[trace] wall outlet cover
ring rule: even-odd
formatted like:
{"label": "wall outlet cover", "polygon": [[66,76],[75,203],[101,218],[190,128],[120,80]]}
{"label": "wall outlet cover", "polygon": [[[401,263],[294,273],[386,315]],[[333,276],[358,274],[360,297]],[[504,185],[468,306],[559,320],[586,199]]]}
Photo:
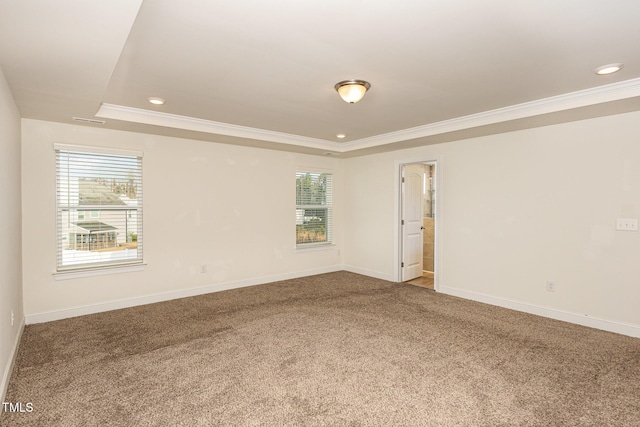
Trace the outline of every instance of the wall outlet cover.
{"label": "wall outlet cover", "polygon": [[623,231],[638,231],[638,219],[634,218],[617,218],[616,223],[616,230]]}

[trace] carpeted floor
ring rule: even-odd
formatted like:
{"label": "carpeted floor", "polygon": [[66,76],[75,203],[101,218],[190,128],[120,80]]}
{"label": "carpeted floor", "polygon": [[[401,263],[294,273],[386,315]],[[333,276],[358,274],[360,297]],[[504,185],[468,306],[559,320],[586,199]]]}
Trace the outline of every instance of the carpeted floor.
{"label": "carpeted floor", "polygon": [[33,412],[1,414],[0,426],[278,426],[282,425],[401,426],[640,426],[640,340],[455,298],[410,285],[392,283],[346,272],[338,272],[25,327],[6,402],[32,403]]}

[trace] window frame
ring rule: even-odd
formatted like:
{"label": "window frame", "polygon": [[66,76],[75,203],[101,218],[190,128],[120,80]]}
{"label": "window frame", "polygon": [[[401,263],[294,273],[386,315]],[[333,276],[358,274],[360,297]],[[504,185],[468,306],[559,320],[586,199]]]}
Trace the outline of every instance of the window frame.
{"label": "window frame", "polygon": [[[295,244],[296,250],[322,249],[331,246],[335,246],[334,237],[334,220],[333,216],[334,206],[334,187],[335,175],[334,171],[320,168],[305,167],[296,168],[295,223],[296,228],[295,237]],[[298,242],[298,236],[299,216],[298,211],[307,209],[322,210],[326,210],[325,229],[326,240],[317,242],[312,241],[306,242]],[[326,175],[328,179],[324,202],[320,204],[312,204],[298,203],[298,179],[301,174],[304,175],[310,174],[319,176]]]}
{"label": "window frame", "polygon": [[[55,173],[55,201],[56,209],[55,216],[56,268],[54,275],[56,280],[79,277],[143,270],[145,266],[143,246],[143,208],[144,204],[142,195],[143,191],[143,151],[116,149],[103,147],[54,143]],[[94,156],[109,156],[111,162],[119,156],[130,158],[135,157],[136,164],[135,173],[136,185],[135,208],[125,205],[127,209],[115,209],[106,205],[97,205],[101,209],[89,208],[81,208],[79,204],[74,205],[69,202],[70,197],[68,188],[66,196],[67,202],[60,201],[65,198],[64,191],[61,186],[65,179],[61,175],[61,152],[65,153]],[[129,216],[132,210],[136,211],[136,230],[137,241],[135,258],[126,258],[104,261],[63,264],[63,244],[71,238],[69,234],[65,237],[62,222],[63,214],[65,210],[68,217],[71,212],[77,213],[84,212],[83,219],[96,219],[92,213],[97,210],[99,218],[105,212],[123,210],[125,216]]]}

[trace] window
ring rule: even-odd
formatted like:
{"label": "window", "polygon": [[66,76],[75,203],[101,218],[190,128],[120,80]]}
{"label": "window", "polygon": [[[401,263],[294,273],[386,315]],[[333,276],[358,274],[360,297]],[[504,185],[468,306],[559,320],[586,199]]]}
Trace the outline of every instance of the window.
{"label": "window", "polygon": [[63,271],[142,263],[142,153],[94,148],[67,146],[56,144],[57,232],[57,271]]}
{"label": "window", "polygon": [[296,243],[298,247],[332,243],[332,225],[333,178],[331,173],[296,171]]}

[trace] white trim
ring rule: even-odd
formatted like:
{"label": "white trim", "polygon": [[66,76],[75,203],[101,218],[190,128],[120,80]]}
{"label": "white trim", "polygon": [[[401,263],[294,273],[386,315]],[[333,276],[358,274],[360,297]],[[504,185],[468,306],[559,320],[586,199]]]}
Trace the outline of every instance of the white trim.
{"label": "white trim", "polygon": [[329,174],[333,175],[335,178],[336,170],[335,168],[318,167],[314,166],[298,165],[300,166],[296,166],[295,171],[296,173],[301,172],[309,173],[314,174],[323,174],[321,173]]}
{"label": "white trim", "polygon": [[[63,280],[83,277],[87,277],[131,271],[143,270],[140,265],[144,266],[142,249],[143,235],[143,180],[142,151],[127,150],[102,147],[66,144],[54,142],[55,160],[55,180],[54,180],[56,199],[55,233],[57,269],[53,274],[55,280]],[[64,180],[69,181],[68,174],[70,170],[75,170],[77,165],[73,167],[67,164],[66,171],[60,164],[63,156],[59,151],[70,151],[69,156],[73,156],[77,153],[92,155],[121,156],[135,157],[137,159],[135,171],[139,173],[141,187],[138,193],[136,206],[119,206],[129,210],[129,216],[134,209],[136,213],[136,230],[139,242],[135,260],[128,259],[112,260],[106,263],[64,264],[62,225],[61,220],[64,209],[68,210],[67,216],[71,214],[71,208],[76,209],[80,207],[71,204],[70,194],[66,194],[67,202],[61,204],[60,197],[70,190],[59,187]],[[94,212],[101,210],[116,210],[111,206],[89,205],[85,208],[96,208],[90,212],[90,219],[95,219]],[[121,170],[119,166],[111,163],[106,166],[111,170]],[[131,268],[134,264],[137,268]],[[116,169],[112,169],[115,165]]]}
{"label": "white trim", "polygon": [[441,134],[510,121],[551,113],[640,96],[640,78],[629,80],[533,101],[514,105],[424,125],[343,143],[341,152],[346,152]]}
{"label": "white trim", "polygon": [[54,150],[58,150],[80,152],[84,152],[111,155],[117,155],[137,157],[143,157],[143,151],[121,149],[115,148],[105,147],[86,145],[76,145],[60,143],[53,143]]}
{"label": "white trim", "polygon": [[500,123],[599,104],[632,98],[640,96],[640,78],[623,81],[505,107],[424,125],[345,142],[339,142],[219,122],[105,103],[101,105],[95,116],[99,117],[200,132],[279,143],[343,153],[399,142]]}
{"label": "white trim", "polygon": [[[327,241],[318,243],[317,242],[301,243],[297,243],[294,250],[296,253],[309,252],[316,250],[325,250],[332,249],[335,245],[333,230],[334,226],[334,200],[336,175],[334,169],[308,167],[304,166],[302,167],[296,167],[295,173],[296,187],[297,188],[298,173],[313,174],[324,174],[328,176],[331,184],[331,203],[323,205],[297,205],[297,189],[296,192],[296,202],[295,206],[296,212],[296,217],[294,217],[294,223],[297,230],[297,211],[300,209],[327,209]],[[297,231],[294,239],[297,240]]]}
{"label": "white trim", "polygon": [[242,138],[246,138],[318,149],[335,151],[336,143],[326,140],[243,126],[185,116],[106,103],[102,103],[95,117],[106,118],[173,128]]}
{"label": "white trim", "polygon": [[95,268],[81,269],[60,271],[53,274],[55,280],[64,280],[82,278],[99,276],[132,272],[140,271],[144,271],[147,264],[145,263],[135,263],[137,264],[99,267]]}
{"label": "white trim", "polygon": [[393,226],[394,234],[393,238],[394,256],[393,279],[389,279],[396,282],[402,282],[402,271],[400,265],[402,261],[401,257],[402,251],[401,247],[402,243],[401,211],[402,207],[401,186],[402,167],[409,164],[427,163],[436,164],[436,176],[435,221],[434,256],[434,288],[437,292],[441,280],[442,264],[441,266],[443,218],[442,212],[443,208],[443,187],[442,183],[443,177],[443,155],[437,154],[435,155],[417,155],[413,157],[401,160],[396,160],[394,164],[394,207],[394,222]]}
{"label": "white trim", "polygon": [[19,330],[15,338],[11,351],[7,365],[5,367],[0,385],[0,394],[1,402],[5,401],[6,394],[13,369],[17,355],[19,346],[24,329],[25,323],[25,318],[23,317],[19,325]]}
{"label": "white trim", "polygon": [[341,264],[327,267],[296,272],[236,281],[219,283],[193,288],[147,295],[143,296],[110,301],[103,303],[93,304],[52,311],[26,315],[25,320],[27,325],[47,322],[91,314],[131,307],[189,297],[216,292],[285,280],[326,273],[340,271],[344,269]]}
{"label": "white trim", "polygon": [[320,251],[330,250],[335,249],[337,245],[331,242],[329,243],[310,243],[297,245],[294,251],[297,253],[302,253]]}
{"label": "white trim", "polygon": [[345,265],[342,270],[371,277],[392,282],[396,282],[393,276],[389,274],[371,270],[369,270],[357,267],[349,266]]}
{"label": "white trim", "polygon": [[441,286],[438,292],[458,297],[531,314],[566,322],[638,338],[640,338],[640,325],[631,324],[592,317],[586,314],[579,314],[531,304],[518,301],[460,289],[446,286]]}

